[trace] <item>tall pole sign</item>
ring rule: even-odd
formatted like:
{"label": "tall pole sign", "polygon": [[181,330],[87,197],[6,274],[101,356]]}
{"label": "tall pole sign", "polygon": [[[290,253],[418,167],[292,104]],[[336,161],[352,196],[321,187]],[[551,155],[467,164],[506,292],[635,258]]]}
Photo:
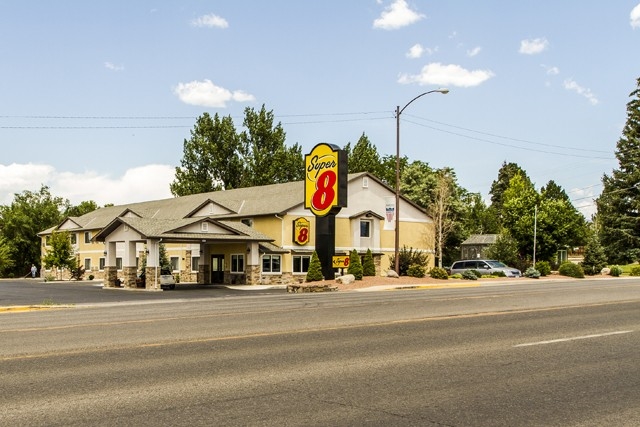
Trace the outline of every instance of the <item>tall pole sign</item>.
{"label": "tall pole sign", "polygon": [[310,154],[305,155],[305,208],[309,209],[316,216],[315,239],[317,253],[322,266],[323,277],[331,280],[335,277],[332,263],[332,259],[335,253],[335,217],[342,207],[347,207],[347,153],[336,145],[324,143],[320,143],[314,147]]}

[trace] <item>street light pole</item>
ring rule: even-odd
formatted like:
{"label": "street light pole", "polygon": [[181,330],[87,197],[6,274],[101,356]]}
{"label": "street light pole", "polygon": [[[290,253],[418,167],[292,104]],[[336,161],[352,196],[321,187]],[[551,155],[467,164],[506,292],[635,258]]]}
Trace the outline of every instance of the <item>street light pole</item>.
{"label": "street light pole", "polygon": [[394,256],[395,262],[395,271],[398,275],[400,274],[399,267],[399,253],[400,235],[399,231],[400,219],[399,213],[400,195],[400,117],[404,110],[412,103],[419,98],[428,94],[436,92],[446,94],[450,91],[444,88],[433,90],[422,93],[411,100],[401,109],[399,105],[396,108],[396,168],[395,205],[395,252]]}

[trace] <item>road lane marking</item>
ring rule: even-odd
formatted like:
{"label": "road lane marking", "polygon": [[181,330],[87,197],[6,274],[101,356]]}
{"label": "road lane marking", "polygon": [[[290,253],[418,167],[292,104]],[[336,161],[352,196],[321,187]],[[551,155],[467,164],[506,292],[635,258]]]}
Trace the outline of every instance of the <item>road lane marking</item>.
{"label": "road lane marking", "polygon": [[519,344],[513,346],[514,348],[521,347],[526,347],[530,346],[543,345],[580,340],[596,338],[632,333],[632,330],[625,331],[618,331],[606,333],[581,336],[565,338],[550,340],[528,343]]}

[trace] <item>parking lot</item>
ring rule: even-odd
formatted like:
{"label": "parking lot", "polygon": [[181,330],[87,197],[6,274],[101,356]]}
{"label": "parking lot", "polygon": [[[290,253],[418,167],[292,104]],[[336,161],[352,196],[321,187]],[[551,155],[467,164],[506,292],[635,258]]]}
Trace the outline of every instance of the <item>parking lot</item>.
{"label": "parking lot", "polygon": [[100,303],[110,303],[153,300],[184,299],[191,299],[268,294],[286,293],[286,290],[260,287],[232,288],[215,285],[177,284],[175,290],[159,291],[148,291],[140,289],[110,288],[102,289],[102,281],[56,282],[45,282],[39,279],[1,279],[0,284],[0,307],[32,305],[83,304]]}

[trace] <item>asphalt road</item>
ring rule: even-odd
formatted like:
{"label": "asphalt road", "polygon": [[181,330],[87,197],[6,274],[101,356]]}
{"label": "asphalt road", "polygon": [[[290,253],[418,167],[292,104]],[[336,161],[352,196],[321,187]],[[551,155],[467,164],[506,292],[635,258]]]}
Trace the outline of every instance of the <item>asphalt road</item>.
{"label": "asphalt road", "polygon": [[615,280],[514,284],[481,288],[311,294],[232,295],[216,298],[101,302],[34,312],[0,313],[0,425],[39,425],[338,426],[568,426],[640,426],[640,281]]}

